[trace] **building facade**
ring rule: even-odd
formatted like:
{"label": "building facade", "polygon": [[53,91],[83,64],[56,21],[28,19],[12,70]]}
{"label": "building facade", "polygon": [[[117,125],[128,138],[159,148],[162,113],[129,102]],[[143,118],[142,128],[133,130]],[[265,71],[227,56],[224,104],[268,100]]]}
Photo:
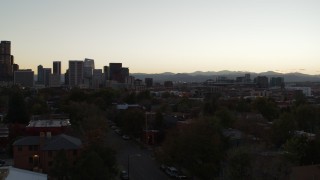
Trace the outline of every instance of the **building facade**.
{"label": "building facade", "polygon": [[13,143],[14,167],[23,169],[28,170],[47,173],[53,165],[54,158],[61,152],[65,153],[68,160],[72,165],[80,155],[82,148],[82,143],[80,139],[63,134],[58,135],[53,137],[49,132],[47,133],[41,133],[40,136],[28,136],[17,140]]}
{"label": "building facade", "polygon": [[26,87],[33,87],[34,85],[34,71],[33,71],[29,69],[25,70],[19,70],[14,72],[14,84],[21,85],[19,86]]}
{"label": "building facade", "polygon": [[40,64],[37,68],[37,83],[40,84],[44,84],[44,77],[43,66],[41,65]]}
{"label": "building facade", "polygon": [[9,41],[1,41],[0,44],[0,81],[12,81],[13,79],[13,72],[14,58],[12,54],[11,56],[11,42]]}
{"label": "building facade", "polygon": [[147,88],[149,88],[153,86],[153,78],[145,78],[145,84]]}
{"label": "building facade", "polygon": [[43,68],[43,85],[44,83],[45,87],[49,87],[50,86],[50,82],[52,73],[51,68]]}
{"label": "building facade", "polygon": [[257,83],[258,88],[268,88],[269,84],[269,82],[268,77],[264,76],[257,76],[254,81],[255,81],[256,85]]}
{"label": "building facade", "polygon": [[72,60],[70,61],[69,62],[68,76],[69,78],[69,85],[70,87],[81,86],[83,83],[83,68],[84,62],[82,61]]}
{"label": "building facade", "polygon": [[61,61],[53,61],[53,74],[60,75],[61,75]]}

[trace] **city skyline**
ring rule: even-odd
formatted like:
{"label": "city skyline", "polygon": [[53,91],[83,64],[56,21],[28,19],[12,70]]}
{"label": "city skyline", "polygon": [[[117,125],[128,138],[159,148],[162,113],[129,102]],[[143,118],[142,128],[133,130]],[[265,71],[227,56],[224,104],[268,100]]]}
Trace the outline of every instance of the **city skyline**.
{"label": "city skyline", "polygon": [[82,60],[86,58],[94,59],[97,68],[102,69],[104,65],[114,62],[121,62],[130,68],[131,73],[157,73],[168,72],[179,73],[199,71],[216,71],[225,70],[259,72],[272,71],[284,73],[293,72],[299,72],[307,74],[320,74],[320,37],[319,33],[320,23],[317,19],[320,15],[319,7],[320,2],[314,0],[302,1],[294,0],[266,1],[262,0],[226,1],[147,1],[139,0],[134,2],[126,1],[90,1],[46,2],[35,0],[24,2],[14,0],[9,2],[1,2],[0,15],[2,21],[1,40],[11,41],[12,46],[11,50],[20,69],[32,69],[36,73],[37,66],[52,67],[52,61],[61,61],[61,73],[65,73],[69,60]]}

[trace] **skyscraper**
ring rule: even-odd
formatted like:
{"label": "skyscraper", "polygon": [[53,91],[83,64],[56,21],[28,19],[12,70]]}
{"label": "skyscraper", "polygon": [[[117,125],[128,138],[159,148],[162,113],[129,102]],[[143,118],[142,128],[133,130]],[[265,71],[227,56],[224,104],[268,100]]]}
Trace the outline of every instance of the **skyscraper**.
{"label": "skyscraper", "polygon": [[92,88],[97,89],[102,85],[103,76],[102,69],[94,69],[93,72],[92,84]]}
{"label": "skyscraper", "polygon": [[153,78],[145,78],[145,84],[147,88],[149,88],[153,86]]}
{"label": "skyscraper", "polygon": [[53,61],[53,74],[57,75],[61,75],[61,61]]}
{"label": "skyscraper", "polygon": [[92,59],[85,58],[83,65],[83,77],[84,83],[87,87],[91,87],[92,86],[92,82],[93,70],[95,69],[94,60]]}
{"label": "skyscraper", "polygon": [[51,73],[51,68],[43,68],[43,81],[44,79],[43,84],[47,87],[49,87],[50,83],[51,75],[52,71]]}
{"label": "skyscraper", "polygon": [[71,60],[69,62],[69,68],[68,72],[69,80],[69,86],[73,87],[76,86],[81,86],[79,85],[83,84],[83,67],[84,63],[83,61]]}
{"label": "skyscraper", "polygon": [[109,76],[110,72],[109,70],[109,66],[104,66],[103,71],[104,69],[104,82],[107,82],[105,81],[110,80]]}
{"label": "skyscraper", "polygon": [[254,81],[257,85],[259,88],[268,88],[269,82],[268,77],[264,76],[257,76],[254,80]]}
{"label": "skyscraper", "polygon": [[39,65],[37,69],[37,80],[39,84],[44,84],[44,75],[43,66],[41,65]]}
{"label": "skyscraper", "polygon": [[13,70],[14,58],[11,54],[11,42],[9,41],[1,41],[0,46],[0,81],[12,81],[13,79]]}
{"label": "skyscraper", "polygon": [[109,74],[110,80],[118,81],[120,79],[121,73],[122,63],[109,63]]}
{"label": "skyscraper", "polygon": [[61,78],[61,61],[53,61],[53,74],[51,75],[50,84],[51,84],[50,87],[56,87],[60,86]]}
{"label": "skyscraper", "polygon": [[282,77],[271,77],[270,82],[270,86],[273,87],[284,87],[285,82],[284,84],[284,78]]}
{"label": "skyscraper", "polygon": [[26,70],[19,70],[14,72],[14,84],[15,84],[25,87],[33,87],[34,83],[34,72],[32,70],[28,69]]}
{"label": "skyscraper", "polygon": [[110,80],[116,81],[120,83],[125,83],[127,77],[129,77],[129,68],[123,67],[122,68],[122,63],[110,63],[109,66],[109,76]]}

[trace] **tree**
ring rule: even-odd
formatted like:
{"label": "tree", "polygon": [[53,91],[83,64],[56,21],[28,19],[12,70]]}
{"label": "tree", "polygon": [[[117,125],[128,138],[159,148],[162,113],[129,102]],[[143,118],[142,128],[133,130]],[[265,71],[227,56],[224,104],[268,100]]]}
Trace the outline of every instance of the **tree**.
{"label": "tree", "polygon": [[235,120],[235,118],[231,111],[230,111],[226,108],[220,108],[215,114],[216,117],[220,120],[220,124],[221,126],[226,128],[231,127],[233,123]]}
{"label": "tree", "polygon": [[142,132],[144,126],[146,121],[144,111],[143,111],[139,109],[132,109],[124,111],[123,115],[120,120],[120,123],[123,127],[123,129],[126,133],[135,137],[139,137]]}
{"label": "tree", "polygon": [[183,127],[179,130],[173,130],[170,134],[166,136],[166,139],[163,145],[163,151],[159,154],[159,158],[163,161],[171,164],[175,164],[186,169],[191,173],[203,179],[212,179],[217,176],[218,176],[220,168],[220,163],[224,156],[226,145],[224,141],[220,132],[219,127],[212,119],[198,119],[193,124],[187,125]]}
{"label": "tree", "polygon": [[285,151],[287,152],[286,156],[289,161],[297,165],[303,165],[303,158],[305,158],[305,153],[307,149],[308,143],[307,139],[305,136],[299,137],[295,136],[287,141],[284,146]]}
{"label": "tree", "polygon": [[70,178],[71,174],[71,167],[70,163],[67,158],[67,156],[65,150],[59,150],[54,159],[52,168],[50,169],[50,173],[51,175],[59,180],[72,179]]}
{"label": "tree", "polygon": [[229,152],[227,158],[228,156],[227,162],[226,175],[227,179],[234,180],[251,179],[251,175],[252,163],[253,159],[249,153],[248,149],[244,148],[237,148],[239,149],[234,149]]}
{"label": "tree", "polygon": [[105,112],[100,109],[100,108],[93,104],[89,104],[85,102],[80,103],[74,102],[70,102],[70,104],[66,106],[65,107],[65,111],[69,113],[70,115],[70,120],[74,128],[74,130],[78,131],[79,134],[85,136],[88,143],[93,143],[104,141],[106,136],[107,128],[106,116]]}
{"label": "tree", "polygon": [[297,127],[293,115],[288,113],[284,113],[286,114],[281,115],[279,119],[277,119],[273,122],[272,127],[271,139],[274,144],[278,147],[279,147],[283,144],[289,139],[292,138]]}
{"label": "tree", "polygon": [[296,165],[309,165],[316,164],[320,163],[320,143],[318,139],[315,140],[311,140],[304,136],[300,137],[294,137],[287,141],[287,142],[284,147],[287,153],[286,156],[288,160]]}
{"label": "tree", "polygon": [[100,145],[95,145],[88,148],[84,150],[84,151],[81,155],[76,162],[76,164],[72,174],[72,179],[93,179],[97,180],[108,179],[113,179],[116,175],[118,171],[117,172],[116,163],[115,152],[110,149],[110,148],[104,146]]}
{"label": "tree", "polygon": [[7,116],[7,121],[11,123],[21,123],[25,124],[29,122],[29,115],[27,111],[26,105],[22,93],[19,89],[13,89],[13,91],[10,95],[9,100],[9,104]]}
{"label": "tree", "polygon": [[272,121],[278,117],[280,113],[280,111],[276,104],[270,99],[262,98],[257,98],[253,103],[253,108],[259,112],[266,118],[270,121]]}
{"label": "tree", "polygon": [[298,107],[297,108],[294,112],[295,118],[298,124],[299,129],[304,130],[310,132],[315,132],[319,126],[318,126],[320,122],[318,116],[319,116],[319,112],[317,110],[315,106],[311,105],[302,105]]}
{"label": "tree", "polygon": [[203,114],[206,115],[211,116],[209,115],[214,115],[215,112],[218,108],[218,101],[221,95],[219,94],[210,94],[212,95],[208,95],[205,99],[205,101],[203,107]]}
{"label": "tree", "polygon": [[306,104],[307,102],[306,98],[302,91],[296,91],[294,95],[294,102],[295,106],[299,107],[298,106]]}
{"label": "tree", "polygon": [[107,88],[106,88],[93,92],[90,99],[94,100],[92,102],[97,105],[103,110],[109,107],[115,102],[117,97],[119,96],[119,92],[115,90]]}
{"label": "tree", "polygon": [[236,110],[239,112],[250,112],[251,110],[250,103],[251,103],[249,99],[248,100],[242,99],[241,99],[237,102],[236,106]]}

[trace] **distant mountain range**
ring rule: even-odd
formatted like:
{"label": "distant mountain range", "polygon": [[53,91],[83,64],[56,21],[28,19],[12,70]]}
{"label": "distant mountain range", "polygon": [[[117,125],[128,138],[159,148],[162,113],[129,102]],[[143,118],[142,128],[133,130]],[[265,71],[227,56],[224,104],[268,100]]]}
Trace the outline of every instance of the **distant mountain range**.
{"label": "distant mountain range", "polygon": [[234,71],[222,70],[224,71],[208,71],[206,72],[198,71],[191,73],[176,73],[166,72],[158,74],[135,73],[131,73],[131,75],[135,77],[136,79],[140,79],[144,80],[144,78],[153,78],[154,82],[161,82],[169,80],[171,81],[178,82],[203,82],[206,80],[211,79],[215,80],[218,76],[223,76],[228,78],[229,79],[236,79],[236,77],[243,77],[245,74],[250,73],[251,79],[253,79],[258,76],[267,76],[268,78],[275,77],[283,77],[285,82],[307,82],[305,81],[314,82],[320,82],[320,75],[310,75],[296,72],[294,73],[286,73],[286,74],[270,71],[259,73],[250,72]]}

